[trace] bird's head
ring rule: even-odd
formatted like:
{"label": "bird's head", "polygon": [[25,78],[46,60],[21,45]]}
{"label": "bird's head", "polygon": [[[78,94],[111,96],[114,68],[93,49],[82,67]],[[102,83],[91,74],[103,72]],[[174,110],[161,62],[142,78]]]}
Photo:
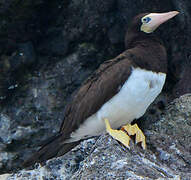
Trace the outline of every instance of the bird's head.
{"label": "bird's head", "polygon": [[125,40],[126,44],[126,47],[132,42],[138,37],[136,36],[147,37],[147,35],[152,34],[159,26],[175,16],[180,13],[177,11],[169,11],[171,12],[161,13],[143,13],[138,15],[134,17],[128,29]]}
{"label": "bird's head", "polygon": [[143,13],[138,15],[134,17],[131,23],[130,28],[131,29],[134,31],[141,31],[145,33],[151,33],[155,31],[160,25],[172,18],[178,14],[180,13],[177,11],[169,11],[171,12],[161,13]]}
{"label": "bird's head", "polygon": [[140,26],[140,30],[146,33],[151,33],[155,31],[160,25],[177,15],[180,12],[176,11],[170,11],[172,12],[162,13],[150,13],[142,15],[139,20],[141,24]]}

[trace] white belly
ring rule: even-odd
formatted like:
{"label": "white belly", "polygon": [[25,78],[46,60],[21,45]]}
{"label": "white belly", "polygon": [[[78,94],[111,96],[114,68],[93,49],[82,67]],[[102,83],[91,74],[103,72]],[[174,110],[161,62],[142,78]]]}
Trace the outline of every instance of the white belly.
{"label": "white belly", "polygon": [[104,118],[108,119],[112,128],[118,128],[123,125],[130,123],[135,119],[140,118],[145,112],[148,107],[155,99],[161,91],[165,82],[166,74],[162,73],[155,73],[151,71],[148,71],[138,68],[132,70],[132,74],[124,84],[118,93],[101,107],[99,111],[88,118],[76,131],[71,134],[71,139],[68,141],[76,141],[88,137],[99,135],[105,130]]}

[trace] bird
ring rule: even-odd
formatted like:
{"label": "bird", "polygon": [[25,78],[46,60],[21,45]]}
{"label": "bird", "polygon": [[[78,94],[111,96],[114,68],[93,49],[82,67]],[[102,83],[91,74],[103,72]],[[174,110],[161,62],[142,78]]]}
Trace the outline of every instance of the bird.
{"label": "bird", "polygon": [[116,57],[101,64],[99,68],[88,78],[74,94],[70,103],[66,105],[64,117],[58,134],[47,141],[39,150],[26,160],[24,162],[23,166],[27,167],[36,163],[42,163],[49,159],[63,155],[79,144],[82,140],[103,134],[105,132],[128,148],[130,148],[129,143],[131,135],[135,135],[135,143],[141,143],[142,149],[146,149],[146,140],[142,131],[137,124],[130,125],[132,121],[143,116],[149,106],[161,92],[165,82],[167,71],[167,53],[165,48],[161,39],[156,36],[154,32],[159,26],[180,13],[177,11],[170,11],[163,13],[143,13],[139,14],[133,18],[126,32],[125,39],[125,51],[120,54]]}

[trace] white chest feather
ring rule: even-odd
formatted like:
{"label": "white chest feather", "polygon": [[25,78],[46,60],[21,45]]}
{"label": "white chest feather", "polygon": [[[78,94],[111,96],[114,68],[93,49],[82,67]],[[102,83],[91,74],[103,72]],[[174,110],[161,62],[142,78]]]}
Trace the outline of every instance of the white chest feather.
{"label": "white chest feather", "polygon": [[135,119],[140,118],[145,112],[148,107],[155,99],[161,91],[165,82],[166,74],[162,73],[155,73],[151,71],[147,71],[139,68],[135,68],[137,69],[133,69],[131,75],[116,95],[103,105],[98,112],[89,117],[76,131],[71,134],[71,139],[68,141],[76,141],[85,137],[100,135],[105,129],[105,125],[103,119],[106,118],[108,119],[112,128],[118,128],[123,125],[130,123]]}

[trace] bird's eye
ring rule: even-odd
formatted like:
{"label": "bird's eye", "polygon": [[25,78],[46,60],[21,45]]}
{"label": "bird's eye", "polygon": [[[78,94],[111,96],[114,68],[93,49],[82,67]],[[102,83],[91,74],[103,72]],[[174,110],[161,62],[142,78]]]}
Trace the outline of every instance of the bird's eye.
{"label": "bird's eye", "polygon": [[146,17],[142,19],[143,24],[144,23],[148,23],[151,19],[150,17]]}

